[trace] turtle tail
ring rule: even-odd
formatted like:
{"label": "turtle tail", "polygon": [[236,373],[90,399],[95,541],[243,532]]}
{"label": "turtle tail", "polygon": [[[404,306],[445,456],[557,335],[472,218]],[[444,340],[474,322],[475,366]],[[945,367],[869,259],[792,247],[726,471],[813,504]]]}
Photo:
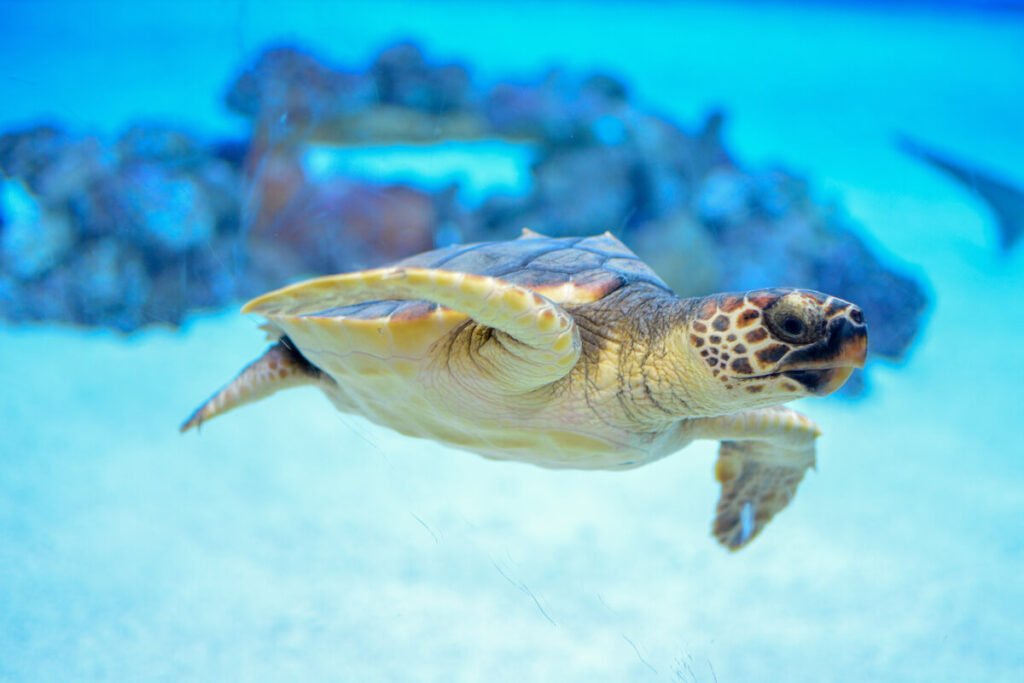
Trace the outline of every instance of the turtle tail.
{"label": "turtle tail", "polygon": [[267,397],[282,389],[319,383],[324,377],[324,373],[302,356],[288,337],[284,335],[259,358],[248,365],[230,382],[194,411],[180,427],[180,431],[184,432],[194,427],[198,429],[202,423],[235,408]]}

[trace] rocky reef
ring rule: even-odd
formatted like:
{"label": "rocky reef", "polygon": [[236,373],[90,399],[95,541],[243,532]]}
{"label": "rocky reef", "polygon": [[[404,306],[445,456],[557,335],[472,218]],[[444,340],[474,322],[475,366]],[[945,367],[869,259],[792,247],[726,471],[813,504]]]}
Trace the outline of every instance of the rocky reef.
{"label": "rocky reef", "polygon": [[[475,84],[465,65],[430,63],[414,45],[402,44],[385,49],[366,70],[340,70],[295,47],[269,49],[235,79],[226,93],[226,105],[251,123],[251,136],[245,141],[210,142],[169,127],[135,127],[108,143],[43,126],[0,136],[0,316],[9,321],[58,320],[130,331],[151,323],[179,323],[190,310],[222,306],[306,275],[375,266],[456,239],[467,242],[516,237],[524,226],[549,235],[590,234],[611,230],[646,260],[683,296],[782,284],[820,289],[858,302],[871,322],[873,354],[895,359],[904,356],[916,336],[928,302],[921,284],[877,257],[837,207],[815,201],[806,181],[782,169],[746,170],[722,146],[723,115],[714,113],[692,131],[633,105],[626,84],[602,73],[577,78],[555,71],[532,83]],[[352,177],[311,178],[304,155],[319,146],[414,144],[483,139],[515,140],[534,148],[531,191],[521,196],[492,196],[478,206],[463,206],[455,190],[433,191],[408,184],[382,184]]]}
{"label": "rocky reef", "polygon": [[239,227],[237,204],[239,177],[232,164],[184,133],[168,129],[134,128],[107,146],[93,138],[73,138],[56,128],[43,126],[0,136],[0,169],[4,177],[0,190],[0,314],[9,321],[58,320],[130,331],[153,321],[180,322],[189,308],[219,305],[236,293],[233,281]]}

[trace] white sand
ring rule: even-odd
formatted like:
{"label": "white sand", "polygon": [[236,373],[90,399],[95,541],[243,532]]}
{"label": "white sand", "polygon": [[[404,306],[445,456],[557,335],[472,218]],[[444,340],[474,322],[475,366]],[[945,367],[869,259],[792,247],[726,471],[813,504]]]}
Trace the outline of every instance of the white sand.
{"label": "white sand", "polygon": [[[786,92],[777,105],[748,94],[734,135],[755,158],[769,151],[807,167],[871,229],[879,246],[916,265],[931,281],[936,303],[921,343],[903,367],[871,366],[872,393],[862,401],[817,400],[800,405],[822,425],[818,472],[805,479],[793,504],[747,550],[728,555],[708,535],[716,491],[711,474],[714,446],[706,443],[637,471],[619,473],[558,472],[494,462],[405,438],[338,414],[313,390],[295,390],[210,423],[200,436],[177,434],[177,425],[198,402],[264,347],[253,323],[232,312],[196,319],[183,334],[155,330],[129,339],[50,326],[0,330],[0,680],[660,680],[711,681],[1020,680],[1024,675],[1024,465],[1021,426],[1023,252],[1000,259],[986,210],[969,195],[890,150],[888,132],[903,123],[1024,177],[1021,130],[995,114],[1011,110],[1024,75],[992,80],[1021,24],[1002,19],[985,24],[961,17],[915,24],[905,17],[850,19],[886,38],[907,33],[881,50],[911,82],[885,81],[881,58],[835,26],[832,45],[819,12],[791,25],[780,8],[747,20],[745,55],[773,46],[760,32],[806,31],[822,59],[792,78],[783,71],[800,52],[795,46],[762,70]],[[645,96],[681,110],[714,97],[726,75],[751,71],[739,56],[707,64],[684,99],[668,77],[672,53],[646,57],[660,68],[663,90],[646,62],[625,62],[616,70],[640,81]],[[837,74],[846,58],[851,81],[833,93],[847,101],[868,100],[847,119],[822,119],[808,100],[803,132],[785,124],[797,81],[810,90]],[[584,65],[596,50],[567,9],[553,16],[584,49],[572,61]],[[725,26],[743,18],[696,8],[669,12]],[[552,28],[538,22],[540,54],[561,57]],[[953,34],[968,42],[947,64],[934,54]],[[439,42],[458,32],[436,19],[426,30]],[[530,4],[518,18],[527,26],[544,10]],[[623,19],[607,7],[586,20]],[[618,45],[605,60],[626,59]],[[881,95],[869,89],[879,71]],[[465,36],[452,50],[474,47]]]}

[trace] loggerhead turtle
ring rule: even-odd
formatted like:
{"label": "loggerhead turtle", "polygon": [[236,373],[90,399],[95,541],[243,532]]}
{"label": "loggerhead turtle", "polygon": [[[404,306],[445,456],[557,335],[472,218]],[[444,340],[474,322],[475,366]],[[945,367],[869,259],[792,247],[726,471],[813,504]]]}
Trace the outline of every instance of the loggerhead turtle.
{"label": "loggerhead turtle", "polygon": [[409,436],[426,438],[496,459],[525,461],[551,468],[622,469],[640,466],[677,451],[695,439],[722,440],[714,473],[722,487],[713,524],[713,535],[730,550],[744,546],[790,501],[807,468],[814,464],[817,427],[809,418],[779,404],[808,395],[825,396],[838,388],[865,359],[867,336],[861,310],[848,302],[814,291],[782,288],[679,299],[652,270],[611,234],[582,238],[547,238],[527,230],[518,240],[453,246],[413,256],[389,267],[317,278],[279,289],[248,302],[242,312],[264,315],[273,346],[204,404],[180,427],[184,431],[238,406],[293,386],[314,385],[322,390],[340,411],[358,414]]}

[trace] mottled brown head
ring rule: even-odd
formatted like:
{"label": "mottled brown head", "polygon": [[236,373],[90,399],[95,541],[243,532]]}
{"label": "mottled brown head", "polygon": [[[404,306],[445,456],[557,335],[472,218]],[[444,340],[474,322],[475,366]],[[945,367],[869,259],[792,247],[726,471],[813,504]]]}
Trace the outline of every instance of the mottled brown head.
{"label": "mottled brown head", "polygon": [[836,390],[848,379],[854,368],[863,366],[867,347],[867,332],[861,310],[849,302],[811,290],[769,289],[736,294],[718,294],[699,301],[688,324],[687,336],[690,348],[712,380],[707,386],[723,405],[739,409],[775,404],[809,395],[824,396]]}

